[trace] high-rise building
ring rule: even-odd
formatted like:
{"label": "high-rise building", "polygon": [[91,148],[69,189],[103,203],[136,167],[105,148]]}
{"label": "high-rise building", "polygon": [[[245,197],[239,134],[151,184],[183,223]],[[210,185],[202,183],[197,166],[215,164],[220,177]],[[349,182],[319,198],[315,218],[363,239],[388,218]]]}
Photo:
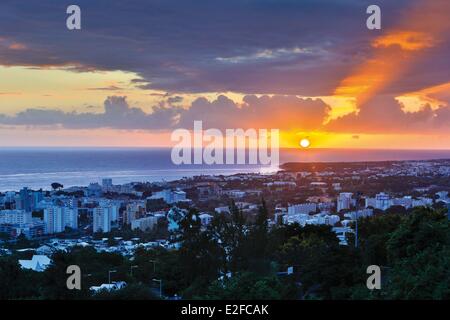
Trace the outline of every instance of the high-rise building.
{"label": "high-rise building", "polygon": [[65,207],[54,206],[50,207],[44,209],[44,221],[46,228],[46,233],[49,234],[63,232],[67,226],[68,227],[74,229],[78,229],[78,210],[73,208]]}
{"label": "high-rise building", "polygon": [[135,220],[145,216],[146,212],[146,207],[145,202],[141,201],[138,201],[127,204],[125,213],[123,217],[123,224],[130,224]]}
{"label": "high-rise building", "polygon": [[354,193],[345,192],[344,193],[340,193],[337,200],[337,210],[338,212],[344,209],[350,209],[351,207],[355,202],[352,198],[353,194]]}
{"label": "high-rise building", "polygon": [[24,211],[30,212],[31,210],[31,199],[29,191],[27,187],[25,187],[19,192],[20,200],[20,205],[21,209],[26,210]]}
{"label": "high-rise building", "polygon": [[32,193],[31,204],[31,209],[34,210],[38,207],[39,201],[40,203],[43,199],[43,195],[42,191],[35,191]]}
{"label": "high-rise building", "polygon": [[113,211],[111,207],[112,206],[101,206],[93,209],[93,232],[101,232],[106,233],[111,231],[111,226]]}

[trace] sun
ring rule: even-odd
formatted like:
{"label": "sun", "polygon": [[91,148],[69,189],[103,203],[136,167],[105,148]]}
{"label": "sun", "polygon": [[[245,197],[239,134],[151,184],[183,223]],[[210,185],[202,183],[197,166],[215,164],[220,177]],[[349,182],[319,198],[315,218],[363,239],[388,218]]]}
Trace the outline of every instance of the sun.
{"label": "sun", "polygon": [[301,138],[300,145],[303,148],[308,148],[310,146],[310,142],[309,139],[305,138],[303,138],[302,140]]}

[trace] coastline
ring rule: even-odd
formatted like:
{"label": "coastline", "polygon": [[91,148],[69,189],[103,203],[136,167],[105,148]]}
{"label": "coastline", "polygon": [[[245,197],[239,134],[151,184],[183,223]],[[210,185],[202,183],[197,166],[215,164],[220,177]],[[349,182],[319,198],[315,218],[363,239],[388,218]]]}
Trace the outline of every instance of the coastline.
{"label": "coastline", "polygon": [[[65,187],[76,186],[85,186],[91,183],[99,182],[106,177],[114,179],[116,183],[172,181],[197,175],[230,175],[240,173],[250,173],[259,172],[264,167],[257,165],[189,165],[175,166],[170,161],[170,148],[1,148],[0,153],[0,191],[18,190],[24,186],[34,189],[49,189],[52,182],[61,182]],[[366,162],[399,161],[417,161],[443,159],[450,159],[450,150],[403,150],[357,149],[280,149],[281,167],[288,163],[343,163]]]}

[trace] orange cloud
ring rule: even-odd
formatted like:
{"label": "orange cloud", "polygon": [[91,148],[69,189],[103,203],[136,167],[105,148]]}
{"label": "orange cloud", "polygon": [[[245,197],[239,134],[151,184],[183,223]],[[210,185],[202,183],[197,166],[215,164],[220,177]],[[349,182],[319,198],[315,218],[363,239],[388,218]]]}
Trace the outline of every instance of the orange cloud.
{"label": "orange cloud", "polygon": [[405,71],[420,57],[424,50],[435,46],[440,43],[450,30],[449,20],[447,14],[450,10],[450,1],[423,1],[406,12],[404,17],[396,28],[385,33],[377,38],[371,43],[373,50],[372,57],[357,67],[352,73],[342,80],[340,84],[335,90],[334,94],[340,96],[351,96],[356,98],[359,105],[362,105],[394,81],[400,78]]}
{"label": "orange cloud", "polygon": [[3,46],[3,48],[6,48],[10,50],[23,50],[27,49],[27,46],[25,44],[14,41],[13,40],[2,37],[0,37],[0,50]]}
{"label": "orange cloud", "polygon": [[25,50],[27,48],[26,45],[20,43],[16,43],[16,42],[11,44],[7,47],[11,50]]}
{"label": "orange cloud", "polygon": [[442,84],[430,87],[428,87],[418,91],[406,93],[396,98],[403,104],[404,111],[409,112],[415,112],[420,110],[426,105],[430,106],[434,110],[442,106],[448,106],[448,101],[450,101],[450,81]]}
{"label": "orange cloud", "polygon": [[402,50],[411,51],[420,50],[426,48],[433,47],[436,42],[432,35],[424,32],[406,31],[395,31],[379,37],[372,42],[372,46],[376,48],[386,47],[393,46],[399,46]]}

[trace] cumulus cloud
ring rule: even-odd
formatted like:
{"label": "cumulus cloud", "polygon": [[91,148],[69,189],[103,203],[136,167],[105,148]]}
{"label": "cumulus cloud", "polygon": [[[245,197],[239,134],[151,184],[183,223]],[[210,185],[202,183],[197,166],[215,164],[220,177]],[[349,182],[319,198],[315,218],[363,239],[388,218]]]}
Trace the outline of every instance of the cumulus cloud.
{"label": "cumulus cloud", "polygon": [[[168,106],[161,105],[153,107],[152,112],[148,114],[139,108],[129,106],[125,97],[117,96],[108,97],[104,104],[104,111],[99,113],[87,112],[88,113],[66,112],[58,110],[35,108],[31,108],[12,116],[0,115],[0,124],[9,125],[44,126],[59,126],[72,129],[101,128],[148,130],[168,130],[181,127],[192,128],[193,122],[198,120],[203,121],[205,128],[268,128],[312,130],[319,127],[328,114],[330,107],[319,99],[304,99],[293,96],[263,96],[259,97],[251,95],[245,96],[241,105],[224,96],[222,95],[211,102],[205,98],[198,98],[186,109],[172,105]],[[181,102],[175,96],[172,103]]]}
{"label": "cumulus cloud", "polygon": [[104,104],[104,112],[98,113],[94,113],[90,112],[86,113],[68,112],[57,110],[38,108],[31,108],[12,116],[0,115],[0,124],[11,125],[38,126],[58,126],[71,129],[110,128],[132,130],[163,130],[171,127],[174,123],[179,110],[175,107],[168,108],[159,106],[154,107],[152,113],[146,113],[142,109],[129,106],[125,97],[117,96],[112,96],[107,98]]}
{"label": "cumulus cloud", "polygon": [[178,103],[181,103],[183,101],[183,97],[181,96],[172,96],[174,97],[170,97],[167,99],[167,103],[170,105]]}
{"label": "cumulus cloud", "polygon": [[391,95],[384,95],[372,99],[368,102],[359,106],[358,110],[352,113],[329,122],[324,128],[328,131],[355,133],[375,133],[379,134],[388,133],[421,133],[444,132],[450,132],[450,105],[444,104],[433,110],[428,104],[423,105],[420,110],[413,112],[407,112],[403,105]]}
{"label": "cumulus cloud", "polygon": [[[450,107],[446,104],[432,108],[426,104],[417,112],[407,112],[403,105],[391,95],[379,96],[362,105],[354,112],[324,124],[330,112],[330,107],[320,99],[300,98],[296,96],[277,95],[271,96],[245,95],[242,103],[238,103],[222,95],[211,101],[203,97],[194,100],[186,109],[166,102],[152,107],[152,112],[148,113],[137,107],[130,106],[124,96],[109,96],[104,103],[104,109],[100,112],[65,112],[53,109],[31,108],[11,116],[0,114],[0,125],[40,127],[39,126],[74,129],[105,128],[132,130],[171,130],[177,128],[193,128],[193,121],[203,121],[203,128],[261,128],[286,130],[340,132],[353,133],[353,139],[358,139],[360,133],[413,133],[450,132]],[[180,102],[180,99],[174,99],[172,103]]]}
{"label": "cumulus cloud", "polygon": [[238,104],[225,96],[221,95],[215,101],[209,101],[204,98],[200,98],[194,101],[189,109],[185,110],[181,115],[179,125],[182,126],[192,126],[193,121],[197,120],[201,120],[205,123],[207,127],[216,128],[276,128],[288,130],[293,129],[312,130],[318,128],[327,116],[331,108],[319,99],[304,99],[293,96],[264,96],[258,97],[254,95],[248,95],[243,98],[243,104]]}

